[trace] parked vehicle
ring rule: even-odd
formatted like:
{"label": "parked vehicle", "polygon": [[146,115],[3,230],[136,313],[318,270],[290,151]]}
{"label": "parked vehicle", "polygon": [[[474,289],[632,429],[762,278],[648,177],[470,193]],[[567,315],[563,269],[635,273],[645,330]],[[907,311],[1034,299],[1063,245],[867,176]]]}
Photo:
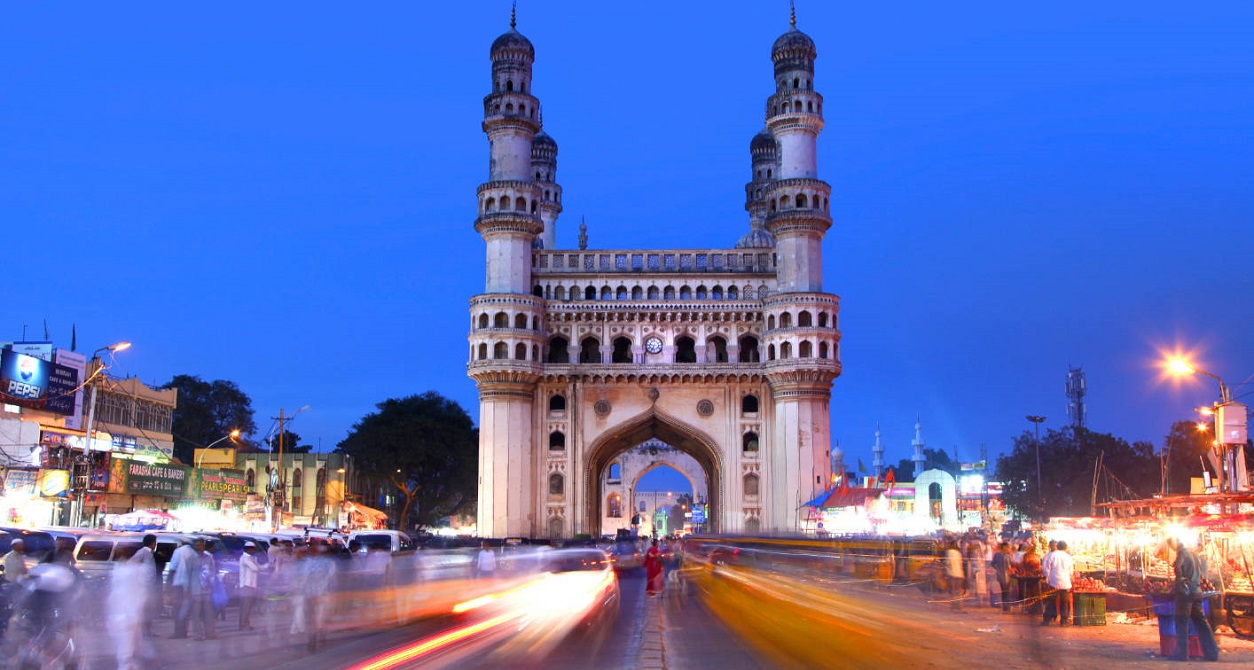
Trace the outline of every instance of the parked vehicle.
{"label": "parked vehicle", "polygon": [[394,555],[403,552],[411,552],[416,550],[417,546],[407,533],[391,530],[356,530],[349,533],[348,540],[349,546],[357,546],[359,552],[366,552],[373,548],[384,548]]}
{"label": "parked vehicle", "polygon": [[11,537],[0,549],[0,557],[10,551],[12,541],[19,539],[23,540],[25,547],[24,559],[28,568],[39,563],[52,554],[56,546],[53,537],[47,533],[42,531],[9,527],[0,527],[0,531],[7,533]]}
{"label": "parked vehicle", "polygon": [[616,542],[610,549],[609,554],[614,570],[619,571],[635,570],[643,567],[643,555],[636,542]]}
{"label": "parked vehicle", "polygon": [[115,562],[125,561],[132,557],[142,545],[142,534],[134,533],[97,533],[84,535],[80,537],[74,553],[75,564],[89,588],[97,587],[106,579]]}

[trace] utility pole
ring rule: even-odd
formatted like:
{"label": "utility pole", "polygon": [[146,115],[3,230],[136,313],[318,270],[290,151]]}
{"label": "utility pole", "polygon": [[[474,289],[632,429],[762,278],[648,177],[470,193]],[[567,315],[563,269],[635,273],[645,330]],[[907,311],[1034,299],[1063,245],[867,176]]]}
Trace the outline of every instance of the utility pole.
{"label": "utility pole", "polygon": [[1029,415],[1025,418],[1034,424],[1035,432],[1035,449],[1038,498],[1043,504],[1044,497],[1041,476],[1040,447],[1039,426],[1047,417],[1036,415]]}

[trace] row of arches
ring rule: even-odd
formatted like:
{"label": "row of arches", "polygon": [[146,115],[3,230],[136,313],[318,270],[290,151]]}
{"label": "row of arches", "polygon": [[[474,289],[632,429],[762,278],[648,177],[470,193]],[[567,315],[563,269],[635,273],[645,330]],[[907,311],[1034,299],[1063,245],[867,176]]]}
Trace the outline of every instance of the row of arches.
{"label": "row of arches", "polygon": [[[569,364],[573,361],[582,364],[628,364],[638,362],[636,354],[643,351],[643,345],[639,345],[630,338],[625,336],[614,338],[611,343],[607,362],[598,337],[590,336],[583,338],[574,353],[568,339],[562,336],[554,336],[549,342],[546,363]],[[750,363],[761,362],[758,339],[750,334],[739,338],[735,361],[731,360],[731,351],[726,338],[716,335],[706,339],[703,355],[698,355],[696,339],[686,334],[675,338],[672,363],[695,363],[700,362],[727,363],[731,362]]]}
{"label": "row of arches", "polygon": [[[536,110],[534,107],[529,110],[526,104],[520,104],[517,108],[517,114],[525,116],[534,119]],[[513,115],[515,112],[515,105],[511,102],[507,102],[503,107],[505,115]],[[491,109],[493,114],[500,114],[502,111],[502,105],[498,102],[494,102]]]}
{"label": "row of arches", "polygon": [[511,200],[510,196],[506,195],[498,199],[494,197],[489,197],[484,200],[482,213],[486,214],[499,211],[504,212],[512,211],[536,214],[539,201],[535,200],[530,201],[522,196],[515,197]]}
{"label": "row of arches", "polygon": [[[503,82],[499,80],[495,81],[495,91],[500,92],[511,92],[515,90],[514,80],[510,79],[507,79]],[[527,93],[527,82],[523,80],[518,83],[518,90],[523,93]]]}
{"label": "row of arches", "polygon": [[501,311],[490,316],[486,312],[479,315],[477,319],[477,328],[483,329],[488,328],[511,328],[522,330],[540,330],[540,321],[538,316],[532,315],[530,319],[530,329],[528,325],[528,315],[523,313],[514,314],[512,320],[508,313]]}
{"label": "row of arches", "polygon": [[559,301],[666,300],[749,300],[767,298],[770,294],[769,288],[764,284],[757,287],[746,285],[742,287],[715,285],[708,287],[704,285],[690,286],[686,284],[678,286],[634,286],[630,287],[623,285],[612,287],[608,285],[581,287],[577,285],[568,288],[564,286],[536,285],[532,293],[537,297]]}
{"label": "row of arches", "polygon": [[528,344],[520,342],[515,343],[512,352],[508,342],[497,342],[489,349],[488,343],[479,343],[475,351],[474,360],[499,360],[540,361],[540,351],[538,345],[531,345],[530,350],[532,355],[528,356]]}
{"label": "row of arches", "polygon": [[777,198],[769,200],[768,204],[770,212],[794,209],[804,209],[828,211],[829,207],[828,197],[815,194],[797,193],[795,197],[785,194]]}
{"label": "row of arches", "polygon": [[[751,415],[760,411],[760,403],[758,397],[753,394],[747,394],[741,398],[741,414]],[[565,395],[561,393],[556,393],[549,397],[548,408],[549,412],[564,412],[567,407],[567,401]],[[559,431],[554,431],[550,436],[550,448],[557,448],[564,449],[565,443],[565,436]],[[619,479],[621,470],[619,465],[616,461],[609,466],[609,479],[614,480]],[[746,433],[753,436],[754,450],[756,450],[757,433]]]}
{"label": "row of arches", "polygon": [[[795,325],[801,328],[814,327],[816,320],[809,310],[801,310],[796,314]],[[836,328],[836,321],[834,316],[825,311],[820,311],[817,315],[817,327],[822,328],[832,327]],[[791,312],[786,311],[779,314],[778,319],[779,328],[784,329],[794,327],[794,318]],[[767,318],[767,329],[772,330],[776,329],[777,317],[771,313]]]}
{"label": "row of arches", "polygon": [[777,103],[772,106],[773,111],[772,115],[795,113],[812,113],[822,114],[822,101],[817,102],[813,100],[808,100],[804,103],[800,100],[785,100],[781,103]]}
{"label": "row of arches", "polygon": [[[778,352],[778,360],[785,360],[793,358],[813,358],[826,359],[831,358],[832,346],[827,342],[818,342],[817,357],[815,353],[816,349],[813,342],[808,340],[802,340],[797,343],[794,356],[793,342],[784,342],[779,345]],[[767,360],[772,361],[777,360],[777,349],[775,343],[767,346]]]}
{"label": "row of arches", "polygon": [[[802,80],[798,77],[794,77],[791,82],[791,89],[798,90],[802,90]],[[790,88],[788,80],[785,78],[781,78],[778,82],[778,90],[785,90]],[[812,80],[808,78],[804,80],[804,90],[812,90]]]}

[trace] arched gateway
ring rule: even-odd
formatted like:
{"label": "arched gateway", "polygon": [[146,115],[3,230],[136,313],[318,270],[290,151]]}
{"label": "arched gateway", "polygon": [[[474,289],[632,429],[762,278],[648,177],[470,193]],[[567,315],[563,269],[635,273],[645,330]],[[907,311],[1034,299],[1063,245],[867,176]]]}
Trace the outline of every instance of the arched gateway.
{"label": "arched gateway", "polygon": [[728,532],[800,530],[799,508],[830,481],[829,403],[832,382],[840,373],[839,299],[822,288],[822,240],[831,223],[828,185],[817,177],[816,142],[823,125],[822,96],[813,90],[815,44],[794,26],[773,44],[774,92],[767,100],[766,126],[749,143],[752,180],[745,186],[750,228],[732,248],[589,250],[582,225],[577,249],[557,249],[555,223],[562,209],[562,189],[556,182],[557,143],[541,130],[540,106],[531,86],[534,46],[512,27],[491,45],[492,83],[484,104],[483,128],[490,140],[490,179],[479,186],[476,228],[487,248],[485,292],[471,299],[468,373],[480,390],[479,534],[483,536],[568,537],[602,531],[601,476],[617,456],[653,437],[692,456],[706,473],[711,514],[706,527]]}

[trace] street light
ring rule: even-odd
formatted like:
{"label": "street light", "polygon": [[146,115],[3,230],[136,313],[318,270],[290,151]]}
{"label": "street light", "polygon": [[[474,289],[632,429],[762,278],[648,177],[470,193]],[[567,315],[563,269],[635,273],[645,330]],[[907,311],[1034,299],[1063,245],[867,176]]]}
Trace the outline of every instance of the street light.
{"label": "street light", "polygon": [[196,468],[200,470],[205,454],[217,444],[229,439],[233,441],[240,436],[240,429],[234,429],[227,435],[209,444],[201,450],[201,454],[197,459]]}
{"label": "street light", "polygon": [[1169,371],[1178,376],[1196,374],[1200,374],[1211,377],[1219,383],[1222,402],[1227,403],[1232,402],[1231,393],[1228,387],[1221,378],[1210,372],[1195,367],[1181,358],[1173,358],[1168,361],[1167,366]]}
{"label": "street light", "polygon": [[[1219,451],[1222,466],[1218,467],[1220,479],[1219,491],[1224,491],[1223,480],[1226,476],[1228,483],[1227,491],[1236,492],[1247,485],[1244,481],[1238,481],[1238,472],[1244,472],[1244,466],[1238,467],[1237,458],[1245,458],[1237,451],[1238,445],[1243,446],[1247,440],[1247,409],[1244,404],[1233,401],[1231,390],[1220,377],[1208,371],[1198,368],[1181,357],[1173,357],[1166,362],[1167,370],[1177,376],[1200,374],[1210,377],[1218,382],[1222,400],[1206,410],[1199,410],[1206,414],[1214,416],[1214,426],[1215,446]],[[1199,429],[1204,425],[1199,422]]]}
{"label": "street light", "polygon": [[[95,350],[91,357],[92,373],[83,384],[91,384],[92,390],[89,401],[87,421],[85,427],[83,456],[86,457],[91,450],[93,439],[94,418],[99,383],[91,383],[97,375],[101,375],[107,367],[99,359],[99,354],[106,351],[114,353],[128,349],[132,346],[129,341],[121,341]],[[81,496],[74,502],[71,525],[78,526],[81,522],[83,507]],[[74,485],[73,488],[77,490],[78,486]],[[85,483],[83,491],[87,488]]]}
{"label": "street light", "polygon": [[1040,444],[1039,429],[1040,424],[1044,422],[1047,417],[1035,415],[1029,415],[1024,418],[1034,424],[1035,430],[1035,448],[1038,494],[1038,498],[1043,499],[1043,492],[1041,480]]}

